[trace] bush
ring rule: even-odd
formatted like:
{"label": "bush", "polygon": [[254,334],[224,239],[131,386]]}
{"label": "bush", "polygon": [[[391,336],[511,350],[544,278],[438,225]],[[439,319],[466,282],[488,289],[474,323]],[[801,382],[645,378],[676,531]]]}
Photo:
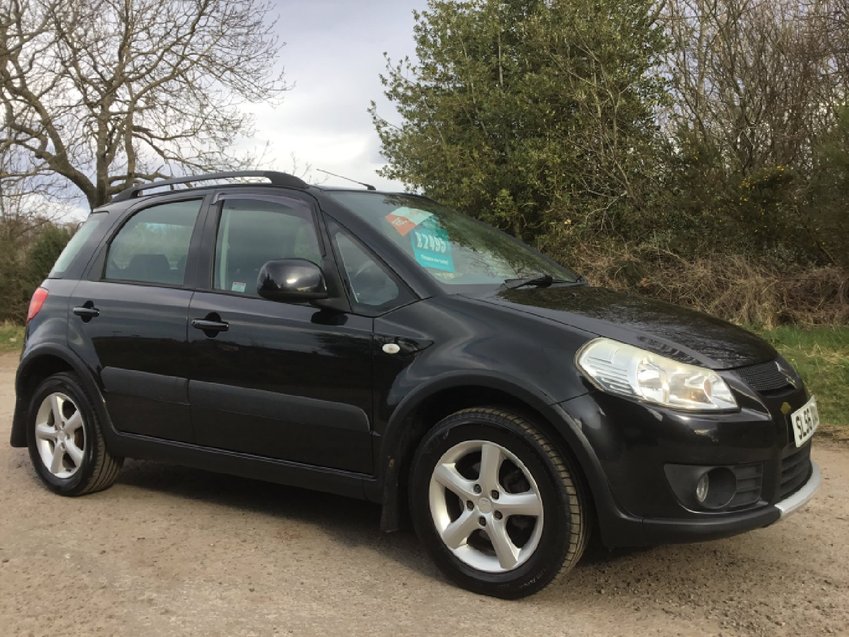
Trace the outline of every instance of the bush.
{"label": "bush", "polygon": [[68,229],[49,223],[40,223],[18,232],[5,232],[0,235],[0,322],[7,321],[21,323],[25,320],[29,301],[33,291],[47,275],[72,234]]}
{"label": "bush", "polygon": [[636,246],[623,243],[600,245],[562,259],[583,273],[593,284],[634,293],[638,293],[706,312],[736,323],[772,327],[785,324],[826,325],[849,323],[849,275],[838,266],[788,267],[784,264],[737,254],[720,254],[688,260],[666,249],[649,244]]}

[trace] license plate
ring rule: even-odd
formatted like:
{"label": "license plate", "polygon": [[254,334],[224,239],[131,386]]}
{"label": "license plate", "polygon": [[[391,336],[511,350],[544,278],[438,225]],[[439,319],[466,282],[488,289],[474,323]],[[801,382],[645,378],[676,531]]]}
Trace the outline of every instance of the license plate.
{"label": "license plate", "polygon": [[791,414],[791,420],[796,447],[801,447],[808,440],[812,437],[819,424],[819,416],[815,397],[812,396],[808,402],[802,407]]}

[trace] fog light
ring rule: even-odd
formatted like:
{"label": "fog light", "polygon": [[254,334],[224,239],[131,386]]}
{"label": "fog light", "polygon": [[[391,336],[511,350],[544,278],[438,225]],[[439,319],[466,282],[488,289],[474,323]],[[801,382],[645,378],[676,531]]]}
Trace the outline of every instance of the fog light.
{"label": "fog light", "polygon": [[709,492],[710,481],[708,471],[701,476],[696,485],[695,494],[697,501],[702,505],[705,501]]}

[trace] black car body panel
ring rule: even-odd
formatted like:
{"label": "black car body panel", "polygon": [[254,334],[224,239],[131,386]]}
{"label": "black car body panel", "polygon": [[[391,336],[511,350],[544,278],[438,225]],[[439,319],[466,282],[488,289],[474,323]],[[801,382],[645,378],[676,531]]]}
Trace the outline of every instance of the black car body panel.
{"label": "black car body panel", "polygon": [[504,305],[566,324],[600,336],[604,336],[650,350],[682,362],[705,366],[711,369],[724,369],[754,364],[775,359],[777,355],[774,349],[760,338],[736,326],[705,314],[663,302],[643,297],[626,295],[606,289],[587,286],[557,287],[552,288],[505,290],[487,297],[488,301]]}
{"label": "black car body panel", "polygon": [[198,292],[191,302],[190,316],[204,317],[213,314],[226,318],[230,328],[210,338],[201,330],[189,328],[187,359],[192,367],[189,391],[196,444],[364,473],[372,472],[371,441],[372,381],[372,319],[364,317],[330,312],[306,306]]}
{"label": "black car body panel", "polygon": [[136,284],[83,280],[72,292],[73,304],[91,303],[100,313],[97,318],[87,319],[71,315],[68,347],[98,371],[104,393],[109,396],[109,412],[120,431],[190,442],[192,433],[187,393],[189,355],[186,337],[186,323],[192,290],[152,286],[145,286],[142,294]]}
{"label": "black car body panel", "polygon": [[[16,383],[17,399],[11,439],[13,446],[26,446],[25,419],[34,385],[55,370],[73,370],[95,400],[109,445],[116,455],[154,459],[366,498],[384,504],[382,526],[389,531],[401,524],[410,460],[417,443],[433,420],[459,408],[483,404],[506,405],[530,415],[560,450],[575,460],[592,498],[602,538],[609,547],[708,539],[770,524],[782,515],[775,505],[813,479],[808,447],[795,448],[788,414],[805,404],[808,395],[798,376],[769,391],[753,387],[745,370],[778,360],[775,350],[761,339],[729,323],[671,305],[580,284],[512,289],[494,286],[448,291],[374,228],[316,187],[226,186],[129,199],[106,206],[102,222],[60,278],[47,279],[48,300],[29,324]],[[275,302],[214,289],[212,277],[222,201],[238,198],[269,200],[296,199],[313,211],[330,298],[313,302]],[[734,413],[687,413],[599,391],[575,366],[577,352],[599,335],[720,372],[740,406]],[[129,217],[153,203],[187,200],[202,199],[181,284],[155,285],[103,280],[108,245]],[[358,310],[332,237],[338,228],[354,236],[404,289],[397,306],[381,311]],[[725,468],[747,486],[745,494],[719,511],[699,510],[688,503],[677,480],[687,480],[687,466]]]}

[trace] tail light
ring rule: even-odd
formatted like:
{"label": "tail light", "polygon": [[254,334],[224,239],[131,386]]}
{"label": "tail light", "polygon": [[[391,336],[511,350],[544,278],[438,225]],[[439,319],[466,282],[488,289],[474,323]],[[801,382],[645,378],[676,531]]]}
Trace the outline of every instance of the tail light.
{"label": "tail light", "polygon": [[38,287],[35,291],[30,301],[26,322],[28,323],[38,314],[42,307],[48,296],[48,290],[42,287]]}

